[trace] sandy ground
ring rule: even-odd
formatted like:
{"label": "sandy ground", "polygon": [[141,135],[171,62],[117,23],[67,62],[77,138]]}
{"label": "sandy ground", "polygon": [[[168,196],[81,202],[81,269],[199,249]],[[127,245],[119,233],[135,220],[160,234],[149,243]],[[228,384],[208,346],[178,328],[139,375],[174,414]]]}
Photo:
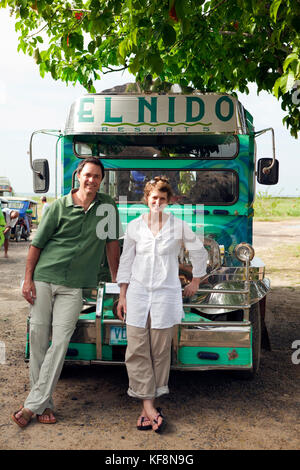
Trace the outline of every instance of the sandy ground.
{"label": "sandy ground", "polygon": [[24,362],[24,349],[28,306],[20,294],[20,282],[23,276],[28,242],[10,243],[9,259],[4,259],[2,250],[0,254],[1,283],[0,288],[0,346],[5,345],[6,360],[0,364],[0,449],[16,449],[20,450],[37,449],[68,449],[141,450],[145,449],[166,450],[185,450],[272,449],[298,449],[300,442],[299,414],[300,410],[299,393],[300,364],[294,364],[292,360],[293,352],[300,361],[300,353],[291,347],[294,341],[300,341],[300,219],[291,219],[287,222],[256,222],[254,242],[257,255],[265,261],[272,286],[268,299],[266,320],[272,347],[272,351],[263,351],[260,372],[251,382],[238,379],[229,373],[215,372],[188,372],[172,371],[170,379],[170,395],[160,398],[160,404],[168,418],[168,428],[162,436],[152,432],[138,432],[135,427],[140,404],[126,395],[127,375],[124,367],[100,366],[73,366],[65,367],[55,392],[56,414],[58,421],[55,425],[41,425],[34,419],[26,429],[20,429],[10,418],[11,413],[21,405],[29,390],[28,364]]}

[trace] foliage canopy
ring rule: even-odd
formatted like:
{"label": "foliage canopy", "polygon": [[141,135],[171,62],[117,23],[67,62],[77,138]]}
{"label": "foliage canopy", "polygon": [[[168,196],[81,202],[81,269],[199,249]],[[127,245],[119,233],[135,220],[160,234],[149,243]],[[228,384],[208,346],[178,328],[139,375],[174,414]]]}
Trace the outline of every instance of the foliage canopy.
{"label": "foliage canopy", "polygon": [[136,80],[145,91],[168,91],[173,83],[179,84],[185,93],[194,88],[206,92],[248,92],[247,83],[256,82],[259,91],[265,90],[281,100],[281,106],[287,113],[283,120],[293,136],[297,137],[300,126],[300,0],[85,0],[66,1],[62,0],[0,0],[0,7],[9,8],[16,17],[16,30],[19,34],[19,50],[33,56],[38,66],[42,77],[49,72],[54,79],[72,83],[80,82],[89,92],[96,92],[93,83],[100,78],[100,74],[126,69],[135,76]]}

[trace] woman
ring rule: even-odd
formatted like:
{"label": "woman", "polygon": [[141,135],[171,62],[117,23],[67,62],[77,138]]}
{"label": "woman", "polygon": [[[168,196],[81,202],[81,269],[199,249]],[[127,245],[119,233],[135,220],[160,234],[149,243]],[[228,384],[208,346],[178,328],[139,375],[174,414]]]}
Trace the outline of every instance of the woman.
{"label": "woman", "polygon": [[178,256],[183,244],[188,251],[193,265],[193,280],[184,288],[184,296],[189,297],[194,295],[198,289],[201,279],[206,273],[207,253],[201,242],[185,222],[163,211],[173,196],[171,187],[167,178],[158,176],[146,184],[144,190],[144,202],[148,205],[150,212],[142,215],[128,224],[116,282],[120,285],[120,297],[117,309],[118,317],[124,321],[126,316],[127,338],[127,347],[125,361],[129,379],[128,395],[140,399],[144,404],[136,426],[140,430],[152,429],[156,432],[161,432],[165,424],[165,420],[159,408],[155,408],[154,399],[169,392],[168,385],[173,326],[180,323],[183,315],[181,284],[179,278]]}

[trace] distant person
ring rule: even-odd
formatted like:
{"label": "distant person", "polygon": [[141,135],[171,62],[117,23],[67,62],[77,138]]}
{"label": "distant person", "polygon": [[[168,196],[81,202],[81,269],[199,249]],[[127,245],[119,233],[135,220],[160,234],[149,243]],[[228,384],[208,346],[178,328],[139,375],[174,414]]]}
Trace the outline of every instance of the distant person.
{"label": "distant person", "polygon": [[5,238],[4,239],[4,234],[5,226],[6,224],[4,215],[2,211],[1,204],[0,207],[0,248],[4,242]]}
{"label": "distant person", "polygon": [[2,209],[5,219],[6,225],[3,233],[5,238],[4,243],[4,257],[8,259],[8,249],[9,241],[11,234],[11,229],[15,227],[17,223],[19,216],[19,212],[15,210],[7,208],[3,208],[5,209]]}
{"label": "distant person", "polygon": [[44,197],[41,197],[42,207],[43,205],[42,210],[42,216],[44,215],[47,209],[50,205],[47,201],[47,200],[46,196],[42,196]]}

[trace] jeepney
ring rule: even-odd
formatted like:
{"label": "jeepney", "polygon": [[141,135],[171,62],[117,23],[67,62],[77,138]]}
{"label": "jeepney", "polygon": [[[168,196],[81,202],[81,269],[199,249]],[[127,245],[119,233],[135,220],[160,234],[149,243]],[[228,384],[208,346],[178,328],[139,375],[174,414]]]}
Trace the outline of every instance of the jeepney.
{"label": "jeepney", "polygon": [[[56,135],[60,144],[60,159],[57,145],[56,162],[62,165],[61,195],[67,194],[75,184],[76,169],[80,159],[93,155],[100,158],[107,172],[99,190],[111,195],[117,202],[124,231],[128,222],[149,209],[141,203],[142,191],[145,182],[157,175],[169,176],[175,196],[167,210],[176,216],[184,219],[202,240],[209,253],[206,279],[195,296],[184,300],[184,319],[175,329],[172,347],[172,369],[199,371],[204,370],[236,370],[250,378],[258,371],[262,346],[268,347],[268,337],[265,322],[266,298],[271,284],[265,276],[265,265],[255,255],[253,245],[253,207],[256,179],[262,184],[276,184],[278,177],[278,162],[275,157],[274,131],[269,128],[256,132],[251,115],[235,97],[225,94],[202,94],[196,92],[190,95],[174,94],[89,94],[80,98],[72,105],[63,131],[34,131],[30,141],[30,160],[36,192],[47,192],[49,187],[49,167],[46,159],[33,160],[33,138],[39,132]],[[126,328],[116,316],[116,306],[119,290],[118,286],[110,281],[106,263],[102,261],[103,279],[94,289],[84,289],[84,305],[66,356],[66,361],[93,364],[123,364],[126,346]],[[271,131],[273,139],[273,157],[256,160],[255,139],[265,131]],[[190,280],[191,270],[188,252],[182,251],[179,274],[183,286]],[[31,355],[27,339],[26,360]],[[57,174],[54,182],[58,185]]]}
{"label": "jeepney", "polygon": [[13,192],[11,184],[8,178],[0,176],[0,196],[8,196],[12,195],[12,191]]}

